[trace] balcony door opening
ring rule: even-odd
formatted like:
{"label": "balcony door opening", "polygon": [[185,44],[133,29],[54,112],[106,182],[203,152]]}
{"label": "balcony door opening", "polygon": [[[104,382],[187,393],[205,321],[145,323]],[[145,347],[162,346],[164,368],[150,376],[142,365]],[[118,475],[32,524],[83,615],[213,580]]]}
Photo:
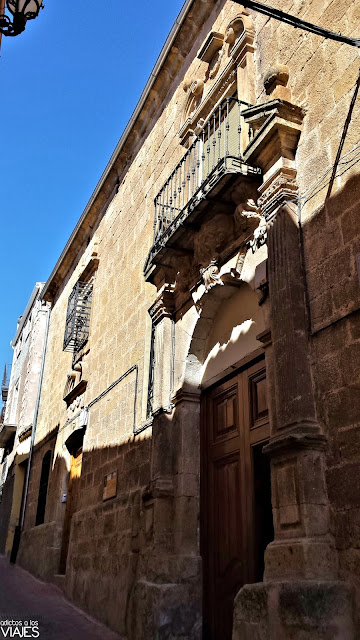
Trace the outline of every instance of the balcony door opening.
{"label": "balcony door opening", "polygon": [[268,408],[266,394],[266,378],[264,359],[255,364],[239,371],[233,376],[203,392],[201,410],[201,537],[203,562],[204,624],[204,640],[231,640],[234,597],[244,584],[261,581],[263,577],[265,548],[273,537],[269,463],[262,450],[269,437]]}
{"label": "balcony door opening", "polygon": [[79,489],[79,483],[81,475],[82,465],[83,439],[83,431],[73,432],[71,442],[68,438],[67,445],[71,454],[69,478],[68,485],[68,489],[66,497],[66,505],[61,552],[60,561],[59,574],[64,575],[66,572],[66,566],[69,548],[72,517],[76,512],[78,507]]}

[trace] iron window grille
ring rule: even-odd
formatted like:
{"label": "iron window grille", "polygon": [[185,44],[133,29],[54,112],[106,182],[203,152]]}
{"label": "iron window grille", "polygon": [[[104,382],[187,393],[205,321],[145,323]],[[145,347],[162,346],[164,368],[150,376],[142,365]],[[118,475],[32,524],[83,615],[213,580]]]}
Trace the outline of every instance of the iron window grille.
{"label": "iron window grille", "polygon": [[71,293],[68,302],[65,329],[63,348],[64,351],[78,352],[84,345],[88,339],[89,333],[91,306],[93,287],[92,283],[78,281]]}
{"label": "iron window grille", "polygon": [[152,415],[153,408],[154,386],[155,359],[155,326],[153,321],[152,323],[151,335],[150,350],[149,375],[148,382],[147,405],[147,419]]}

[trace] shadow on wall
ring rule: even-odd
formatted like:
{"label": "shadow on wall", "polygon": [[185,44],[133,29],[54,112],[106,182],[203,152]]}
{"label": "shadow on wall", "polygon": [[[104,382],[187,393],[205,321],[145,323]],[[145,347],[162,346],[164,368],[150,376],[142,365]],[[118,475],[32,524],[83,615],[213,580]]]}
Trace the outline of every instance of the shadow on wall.
{"label": "shadow on wall", "polygon": [[205,342],[204,353],[207,354],[203,364],[202,377],[203,383],[210,380],[221,372],[225,371],[235,363],[240,361],[246,356],[256,351],[262,345],[256,338],[266,327],[266,323],[264,309],[258,305],[259,297],[247,283],[243,282],[239,290],[221,304],[221,311],[217,313],[210,327],[208,336]]}
{"label": "shadow on wall", "polygon": [[[49,581],[59,582],[58,576],[67,554],[66,575],[62,580],[66,594],[75,602],[121,634],[127,634],[129,638],[153,637],[153,629],[164,625],[180,633],[196,623],[199,617],[200,599],[194,598],[195,586],[198,590],[199,565],[194,576],[174,569],[177,583],[164,596],[162,583],[168,584],[171,580],[166,573],[167,560],[154,560],[157,544],[163,558],[174,555],[173,504],[173,492],[167,495],[155,521],[156,502],[154,484],[161,473],[156,473],[157,457],[165,458],[169,473],[173,473],[173,449],[168,445],[171,441],[172,421],[168,416],[161,416],[161,429],[156,429],[158,436],[157,452],[153,452],[153,439],[144,434],[117,446],[83,451],[81,475],[72,479],[66,503],[62,502],[63,489],[67,484],[69,472],[64,458],[58,455],[52,467],[49,482],[44,523],[35,527],[41,469],[43,456],[50,447],[54,450],[57,432],[37,446],[33,460],[28,505],[18,558],[19,564],[34,574]],[[169,614],[169,607],[178,612],[174,623]],[[187,610],[182,604],[185,594],[191,605]],[[67,528],[69,517],[72,523],[67,537]],[[164,439],[164,424],[167,444]],[[150,468],[152,459],[153,475]]]}
{"label": "shadow on wall", "polygon": [[[69,472],[65,459],[59,454],[53,462],[49,480],[44,523],[35,527],[42,461],[47,450],[55,450],[57,428],[35,447],[25,523],[18,558],[19,563],[36,575],[51,581],[59,572],[64,545],[68,544],[65,589],[70,598],[117,631],[137,640],[155,637],[155,630],[162,630],[163,637],[201,637],[194,630],[201,625],[201,567],[198,544],[200,445],[199,425],[200,403],[190,400],[179,403],[171,416],[162,413],[155,417],[151,436],[144,434],[116,446],[83,451],[81,475],[73,479],[71,490],[72,515],[69,543],[64,532],[68,502],[62,502],[62,495],[68,482]],[[360,337],[355,321],[359,322],[360,294],[355,258],[360,252],[358,212],[360,186],[359,179],[351,178],[343,190],[330,199],[318,215],[304,224],[304,252],[311,320],[313,367],[316,383],[317,406],[324,429],[330,436],[327,476],[330,501],[335,514],[336,540],[340,553],[340,570],[345,578],[356,575],[349,561],[358,551],[356,527],[349,522],[345,533],[340,521],[346,511],[360,518],[360,491],[354,491],[354,477],[360,477],[359,447],[354,445],[359,430],[358,393],[359,358],[355,358]],[[204,332],[198,331],[188,358],[189,369],[194,362],[195,375],[186,379],[186,394],[199,395],[199,372],[210,352],[208,365],[217,358],[210,351],[219,343],[219,348],[240,338],[233,330],[251,318],[236,304],[229,317],[237,310],[236,324],[229,320],[217,337],[212,331],[213,317],[200,319],[204,324]],[[243,326],[247,339],[253,330],[252,324]],[[335,465],[342,451],[342,466]],[[114,483],[117,495],[111,497]],[[347,317],[346,324],[338,321]]]}
{"label": "shadow on wall", "polygon": [[305,221],[303,227],[305,263],[310,314],[311,354],[315,385],[316,403],[318,418],[328,438],[326,480],[332,515],[333,531],[338,551],[340,577],[353,583],[357,591],[358,611],[360,611],[360,581],[358,568],[360,561],[359,534],[360,510],[360,390],[359,384],[360,376],[360,217],[359,213],[360,193],[360,175],[353,175],[346,182],[343,187],[330,197],[313,218]]}

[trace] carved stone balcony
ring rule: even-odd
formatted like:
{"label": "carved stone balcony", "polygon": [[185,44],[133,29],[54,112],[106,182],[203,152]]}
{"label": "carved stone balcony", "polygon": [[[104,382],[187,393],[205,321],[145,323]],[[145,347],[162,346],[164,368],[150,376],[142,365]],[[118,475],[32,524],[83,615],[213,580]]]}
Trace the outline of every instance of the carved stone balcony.
{"label": "carved stone balcony", "polygon": [[174,253],[190,256],[194,254],[194,236],[204,223],[216,214],[233,214],[236,206],[254,196],[261,174],[261,169],[244,162],[242,151],[249,141],[248,128],[245,129],[242,111],[250,105],[234,98],[225,98],[205,122],[200,122],[195,139],[158,194],[155,199],[154,239],[144,267],[145,276],[150,281],[154,281],[154,276],[159,267],[172,268],[171,257]]}

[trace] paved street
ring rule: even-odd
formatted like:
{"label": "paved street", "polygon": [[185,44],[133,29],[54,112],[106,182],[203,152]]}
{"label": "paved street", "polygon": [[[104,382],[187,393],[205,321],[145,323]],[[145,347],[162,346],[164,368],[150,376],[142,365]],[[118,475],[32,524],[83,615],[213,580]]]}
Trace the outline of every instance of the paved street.
{"label": "paved street", "polygon": [[[38,638],[42,640],[121,640],[119,636],[92,619],[67,601],[56,587],[40,581],[36,579],[16,565],[10,565],[4,557],[0,555],[0,637],[15,638]],[[21,622],[18,626],[19,630],[14,634],[15,626],[10,626],[3,622],[7,620]],[[35,621],[35,625],[30,628],[30,621]],[[25,631],[25,621],[28,624]]]}

